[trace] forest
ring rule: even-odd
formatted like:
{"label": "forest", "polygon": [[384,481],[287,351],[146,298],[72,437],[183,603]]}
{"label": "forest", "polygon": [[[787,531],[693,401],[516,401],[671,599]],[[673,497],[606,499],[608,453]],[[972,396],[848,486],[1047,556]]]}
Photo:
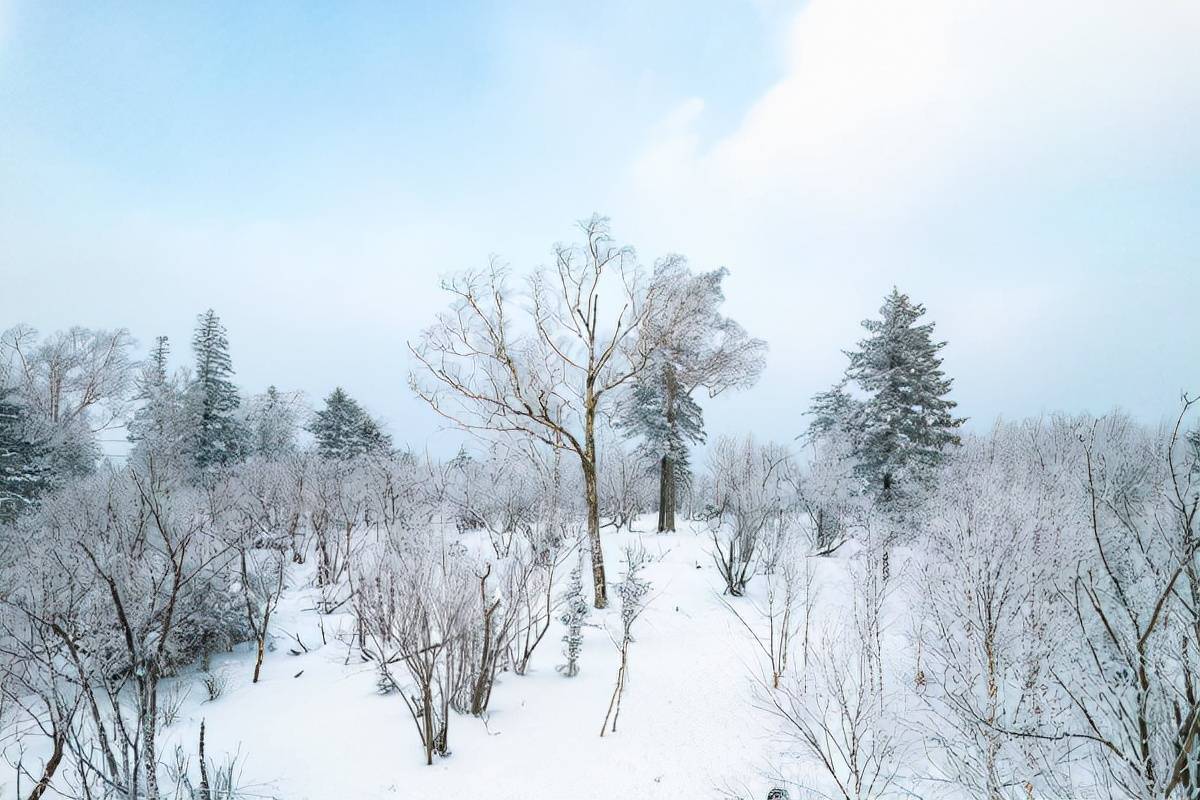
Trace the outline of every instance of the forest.
{"label": "forest", "polygon": [[[409,390],[438,415],[440,451],[396,443],[380,415],[352,397],[353,373],[315,400],[279,384],[254,393],[236,382],[237,347],[214,309],[198,314],[189,350],[149,330],[10,327],[0,336],[0,799],[233,800],[237,798],[508,797],[921,798],[1183,800],[1200,794],[1200,402],[1183,393],[1170,420],[1148,421],[1120,412],[990,420],[961,418],[931,311],[898,287],[881,286],[836,384],[814,397],[794,397],[795,436],[782,442],[756,438],[753,418],[737,433],[707,434],[704,406],[723,393],[749,392],[772,361],[751,320],[728,317],[725,294],[740,290],[736,270],[697,271],[680,255],[645,261],[595,215],[527,272],[496,262],[443,278],[444,305],[396,358],[409,366]],[[104,455],[101,439],[123,439],[121,456]]]}

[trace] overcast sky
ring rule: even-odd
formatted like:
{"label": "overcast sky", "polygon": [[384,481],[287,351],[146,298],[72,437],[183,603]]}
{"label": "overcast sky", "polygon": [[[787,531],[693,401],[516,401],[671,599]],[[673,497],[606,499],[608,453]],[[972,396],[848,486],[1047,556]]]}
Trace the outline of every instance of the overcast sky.
{"label": "overcast sky", "polygon": [[339,383],[387,421],[398,442],[441,450],[450,437],[408,393],[406,345],[443,305],[438,275],[483,264],[495,252],[520,271],[546,261],[552,242],[571,238],[573,221],[599,210],[648,263],[666,252],[684,253],[698,269],[728,266],[728,310],[772,348],[759,386],[710,405],[710,429],[786,440],[799,431],[809,396],[836,381],[860,328],[894,284],[928,306],[962,412],[976,420],[1121,407],[1154,422],[1173,409],[1181,389],[1200,391],[1200,8],[1195,0],[920,0],[436,3],[66,3],[0,1],[0,328],[24,321],[46,331],[74,324],[129,328],[144,346],[166,333],[182,365],[196,313],[213,306],[228,326],[237,378],[250,393],[272,383],[320,398]]}

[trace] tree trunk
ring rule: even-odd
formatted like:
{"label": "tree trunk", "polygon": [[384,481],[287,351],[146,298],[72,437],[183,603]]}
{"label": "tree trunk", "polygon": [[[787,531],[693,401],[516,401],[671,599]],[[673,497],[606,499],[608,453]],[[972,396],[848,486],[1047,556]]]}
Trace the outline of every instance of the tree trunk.
{"label": "tree trunk", "polygon": [[[668,455],[664,455],[660,465],[660,502],[658,532],[674,532],[676,528],[675,518],[676,498],[676,473],[674,460]],[[664,366],[665,406],[666,421],[668,429],[674,432],[676,424],[675,406],[677,383],[673,365],[668,364]]]}
{"label": "tree trunk", "polygon": [[159,800],[159,794],[157,770],[156,735],[157,709],[157,678],[155,665],[150,665],[143,685],[142,724],[142,742],[143,748],[142,763],[145,778],[146,800]]}
{"label": "tree trunk", "polygon": [[199,760],[200,782],[197,800],[211,800],[211,795],[209,779],[207,768],[205,745],[205,721],[202,719],[199,738]]}
{"label": "tree trunk", "polygon": [[607,604],[607,591],[603,552],[601,543],[596,470],[594,464],[585,464],[583,469],[587,504],[587,525],[591,556],[594,590],[594,608],[603,609]]}
{"label": "tree trunk", "polygon": [[261,637],[257,639],[256,658],[253,674],[252,683],[256,684],[259,680],[265,652],[265,637]]}
{"label": "tree trunk", "polygon": [[601,610],[607,606],[607,589],[603,553],[600,535],[600,529],[595,432],[596,401],[590,380],[587,387],[585,403],[585,451],[582,461],[582,467],[587,508],[587,524],[591,555],[594,589],[594,607]]}
{"label": "tree trunk", "polygon": [[53,751],[46,763],[41,777],[27,800],[40,800],[49,788],[50,783],[58,768],[63,758],[67,734],[67,730],[58,728],[60,724],[56,721],[53,733]]}

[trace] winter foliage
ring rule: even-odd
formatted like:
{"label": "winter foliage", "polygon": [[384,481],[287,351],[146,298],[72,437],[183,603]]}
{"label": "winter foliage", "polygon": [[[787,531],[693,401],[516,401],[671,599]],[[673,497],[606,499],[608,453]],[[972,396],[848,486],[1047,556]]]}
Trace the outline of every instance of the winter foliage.
{"label": "winter foliage", "polygon": [[[416,394],[462,433],[443,454],[397,448],[382,423],[339,386],[311,413],[301,392],[236,386],[228,332],[212,309],[198,316],[188,367],[173,368],[170,342],[159,335],[139,363],[128,332],[74,328],[47,336],[16,325],[0,341],[0,795],[126,800],[434,795],[465,787],[500,797],[729,796],[1023,800],[1076,797],[1182,800],[1200,795],[1200,404],[1185,395],[1176,418],[1156,428],[1122,414],[1058,416],[965,428],[926,308],[893,288],[834,388],[813,398],[806,432],[793,445],[705,432],[702,396],[751,387],[762,371],[765,345],[723,314],[725,270],[694,273],[675,255],[646,271],[599,217],[581,224],[582,242],[555,247],[555,265],[528,275],[519,293],[501,266],[447,279],[452,304],[413,346]],[[103,431],[125,430],[128,457],[100,459]]]}

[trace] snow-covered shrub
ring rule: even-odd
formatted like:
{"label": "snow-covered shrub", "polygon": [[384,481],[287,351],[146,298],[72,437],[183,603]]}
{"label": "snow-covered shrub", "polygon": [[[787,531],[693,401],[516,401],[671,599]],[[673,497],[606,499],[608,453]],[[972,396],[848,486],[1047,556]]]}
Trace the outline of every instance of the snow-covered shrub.
{"label": "snow-covered shrub", "polygon": [[[712,512],[708,524],[713,548],[712,557],[725,583],[725,592],[738,598],[744,594],[747,585],[757,570],[768,524],[786,526],[785,518],[788,489],[785,478],[790,466],[790,456],[785,448],[772,444],[759,446],[751,436],[739,441],[722,436],[708,456],[712,496],[710,502]],[[771,532],[778,536],[784,535],[784,527],[772,528]]]}
{"label": "snow-covered shrub", "polygon": [[[397,540],[389,540],[384,551],[359,570],[355,608],[367,647],[363,655],[379,660],[389,668],[380,670],[380,679],[393,681],[412,718],[425,753],[426,763],[432,765],[434,755],[449,755],[448,733],[451,709],[456,697],[462,697],[472,673],[465,666],[480,596],[472,560],[449,552],[437,535],[415,530]],[[403,664],[407,675],[403,679],[392,665]]]}
{"label": "snow-covered shrub", "polygon": [[[606,732],[616,733],[621,703],[627,678],[630,644],[634,641],[632,633],[633,625],[645,610],[651,584],[641,576],[641,571],[647,559],[645,551],[639,546],[628,546],[625,551],[625,574],[615,588],[620,604],[620,629],[618,633],[608,632],[621,655],[613,693],[600,732],[602,738]],[[608,723],[611,717],[611,729]]]}
{"label": "snow-covered shrub", "polygon": [[566,677],[573,677],[579,673],[579,663],[583,642],[583,625],[591,609],[590,605],[584,595],[584,557],[582,551],[579,560],[569,575],[567,587],[563,599],[563,607],[559,619],[567,630],[562,638],[564,655],[567,662],[556,669]]}
{"label": "snow-covered shrub", "polygon": [[874,675],[870,657],[853,637],[830,634],[814,651],[811,674],[804,680],[795,675],[784,678],[779,689],[763,688],[760,696],[764,707],[777,716],[801,753],[820,766],[827,785],[820,787],[824,796],[836,796],[848,800],[870,800],[891,796],[905,758],[897,715],[892,706],[893,697],[880,687]]}
{"label": "snow-covered shrub", "polygon": [[206,694],[207,701],[213,702],[221,698],[228,687],[230,680],[230,671],[226,668],[221,668],[214,670],[210,670],[204,673],[202,681]]}

